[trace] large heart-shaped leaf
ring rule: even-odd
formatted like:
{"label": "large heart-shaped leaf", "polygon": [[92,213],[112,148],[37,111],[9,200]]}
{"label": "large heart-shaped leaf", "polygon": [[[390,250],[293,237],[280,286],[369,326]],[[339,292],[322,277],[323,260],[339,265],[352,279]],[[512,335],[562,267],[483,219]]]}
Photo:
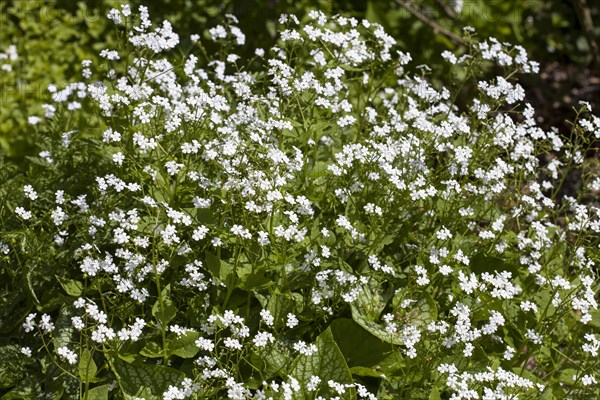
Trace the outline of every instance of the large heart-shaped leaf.
{"label": "large heart-shaped leaf", "polygon": [[315,344],[318,350],[310,355],[301,355],[296,358],[292,364],[289,374],[298,380],[302,388],[301,393],[296,393],[294,398],[303,399],[312,397],[306,388],[306,384],[310,381],[312,376],[317,376],[324,382],[332,380],[338,383],[352,383],[352,376],[345,361],[344,357],[334,339],[330,327],[318,336]]}
{"label": "large heart-shaped leaf", "polygon": [[139,396],[143,391],[145,400],[158,400],[162,398],[162,394],[167,390],[170,385],[178,385],[185,377],[184,373],[175,369],[160,365],[152,365],[139,363],[131,364],[121,361],[117,361],[114,365],[116,372],[118,373],[121,386],[127,395],[132,396]]}

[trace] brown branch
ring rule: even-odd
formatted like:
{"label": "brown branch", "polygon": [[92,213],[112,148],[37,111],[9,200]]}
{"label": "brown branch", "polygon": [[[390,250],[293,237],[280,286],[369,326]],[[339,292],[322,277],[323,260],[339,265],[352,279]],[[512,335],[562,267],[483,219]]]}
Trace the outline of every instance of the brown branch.
{"label": "brown branch", "polygon": [[396,4],[402,7],[415,17],[428,26],[433,29],[434,33],[441,33],[452,41],[456,44],[466,45],[466,44],[462,37],[457,35],[451,31],[438,24],[415,7],[411,2],[403,0],[394,0]]}
{"label": "brown branch", "polygon": [[457,15],[456,13],[448,3],[444,0],[436,0],[436,2],[444,12],[450,19],[455,20],[457,19]]}
{"label": "brown branch", "polygon": [[586,0],[572,0],[575,7],[580,24],[581,24],[591,51],[592,58],[596,64],[600,67],[600,51],[599,46],[596,40],[594,32],[594,26],[592,20],[592,14]]}

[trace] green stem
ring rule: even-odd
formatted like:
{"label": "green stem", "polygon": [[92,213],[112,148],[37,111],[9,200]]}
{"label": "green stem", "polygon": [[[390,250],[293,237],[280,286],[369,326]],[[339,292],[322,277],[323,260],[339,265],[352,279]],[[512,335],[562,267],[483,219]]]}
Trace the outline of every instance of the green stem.
{"label": "green stem", "polygon": [[[162,293],[162,289],[159,275],[156,266],[156,253],[157,252],[153,251],[153,260],[152,264],[153,268],[155,284],[157,288],[158,294],[160,313],[160,322],[162,345],[163,362],[165,366],[168,361],[168,357],[166,349],[166,319],[165,314],[164,299]],[[158,220],[158,213],[157,218]]]}

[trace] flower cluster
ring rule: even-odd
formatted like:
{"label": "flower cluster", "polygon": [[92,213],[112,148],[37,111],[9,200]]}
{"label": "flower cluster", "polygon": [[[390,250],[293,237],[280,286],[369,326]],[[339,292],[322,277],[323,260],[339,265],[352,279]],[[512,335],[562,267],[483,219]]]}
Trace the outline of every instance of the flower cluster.
{"label": "flower cluster", "polygon": [[[181,41],[168,21],[153,26],[145,6],[135,11],[125,5],[107,15],[126,42],[122,48],[101,50],[102,63],[83,62],[83,81],[50,90],[52,100],[35,122],[49,133],[48,145],[36,163],[57,177],[45,186],[32,179],[19,188],[20,203],[11,208],[11,218],[66,265],[54,271],[62,296],[73,297],[73,303],[24,318],[23,331],[37,335],[56,363],[67,372],[92,384],[108,378],[123,397],[132,398],[148,391],[165,399],[202,398],[246,399],[345,398],[407,397],[412,387],[432,388],[454,399],[497,399],[560,395],[559,389],[592,396],[598,375],[594,358],[598,353],[598,273],[600,209],[587,198],[600,190],[600,178],[587,157],[596,146],[600,123],[587,107],[578,112],[571,139],[538,126],[523,88],[513,79],[517,73],[537,73],[538,65],[528,59],[524,48],[490,40],[469,43],[466,55],[443,54],[456,76],[463,76],[477,92],[462,109],[452,102],[458,93],[409,70],[411,59],[378,24],[311,11],[303,24],[294,15],[282,15],[279,42],[244,65],[235,51],[246,42],[234,16],[207,32],[207,39],[224,50],[204,62],[197,55],[205,51],[199,35]],[[100,123],[98,131],[80,132],[72,117],[92,109]],[[582,194],[565,193],[565,180],[571,170],[582,171]],[[75,364],[82,359],[107,366],[91,370],[100,378],[87,377]],[[486,80],[477,72],[491,61],[506,73]],[[81,151],[80,181],[73,183],[71,153]],[[161,376],[161,382],[144,381],[141,376]],[[375,348],[371,355],[356,338]],[[12,258],[3,241],[0,251]],[[133,379],[132,367],[142,371]]]}

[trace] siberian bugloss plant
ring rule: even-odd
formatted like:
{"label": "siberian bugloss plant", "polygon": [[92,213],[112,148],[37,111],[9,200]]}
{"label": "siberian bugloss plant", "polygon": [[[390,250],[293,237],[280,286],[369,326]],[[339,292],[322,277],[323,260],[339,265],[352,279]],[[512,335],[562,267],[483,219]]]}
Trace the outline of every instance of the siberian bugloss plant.
{"label": "siberian bugloss plant", "polygon": [[[415,66],[378,24],[311,11],[301,23],[294,15],[282,15],[279,44],[246,61],[235,54],[246,42],[232,15],[207,32],[180,40],[168,21],[153,25],[144,6],[137,13],[125,6],[109,12],[120,48],[101,50],[102,63],[82,62],[83,81],[49,89],[52,100],[35,126],[44,139],[27,175],[12,178],[2,207],[1,258],[13,281],[20,280],[26,298],[19,309],[13,342],[3,348],[12,378],[7,398],[156,399],[377,399],[538,399],[599,397],[600,316],[598,310],[599,207],[598,146],[600,121],[585,103],[576,111],[570,133],[541,130],[516,76],[539,71],[523,48],[488,39],[480,41],[466,28],[467,53],[443,55],[449,75],[446,88],[427,81],[427,66]],[[488,64],[495,64],[505,72],[491,81],[479,81],[478,72]],[[476,87],[476,96],[464,110],[453,104],[465,87]],[[93,119],[99,130],[78,130],[80,118]],[[577,191],[565,190],[567,180],[577,176]],[[220,49],[208,54],[208,41]]]}

